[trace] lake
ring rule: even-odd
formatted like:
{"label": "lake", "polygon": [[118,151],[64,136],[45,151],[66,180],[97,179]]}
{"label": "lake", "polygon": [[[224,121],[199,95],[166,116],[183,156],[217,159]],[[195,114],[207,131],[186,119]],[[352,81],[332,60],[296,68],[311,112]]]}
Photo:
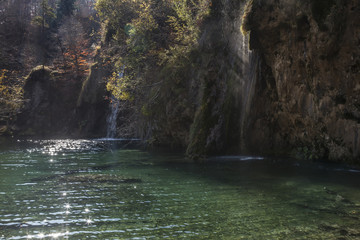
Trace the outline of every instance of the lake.
{"label": "lake", "polygon": [[94,140],[16,140],[0,142],[0,239],[200,239],[360,239],[360,170],[337,164],[309,162],[283,158],[265,158],[258,156],[225,156],[211,157],[203,163],[194,163],[185,159],[181,154],[164,152],[147,152],[137,145],[135,140],[118,140],[96,139]]}

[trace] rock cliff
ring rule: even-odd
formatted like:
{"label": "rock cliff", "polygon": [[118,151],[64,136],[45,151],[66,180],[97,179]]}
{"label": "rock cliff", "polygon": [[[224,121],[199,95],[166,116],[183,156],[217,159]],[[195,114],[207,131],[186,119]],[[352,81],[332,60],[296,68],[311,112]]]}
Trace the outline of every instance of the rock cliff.
{"label": "rock cliff", "polygon": [[24,91],[24,95],[25,103],[23,108],[17,118],[16,125],[17,130],[16,134],[19,135],[38,137],[76,137],[77,121],[75,113],[76,102],[80,89],[79,81],[69,81],[65,74],[54,71],[42,65],[32,69],[32,70],[25,80]]}
{"label": "rock cliff", "polygon": [[108,93],[106,91],[106,84],[105,80],[108,75],[110,75],[110,71],[103,66],[102,64],[97,62],[91,66],[90,73],[88,77],[84,82],[77,101],[77,113],[78,131],[81,136],[92,137],[104,137],[106,134],[106,117],[108,113],[109,105],[109,101],[106,100],[105,97]]}
{"label": "rock cliff", "polygon": [[212,8],[212,14],[205,25],[200,40],[200,52],[198,72],[198,80],[201,86],[198,93],[199,99],[197,110],[190,132],[189,144],[187,151],[188,155],[194,158],[200,158],[207,154],[228,154],[269,151],[273,147],[273,127],[269,121],[273,112],[272,102],[277,100],[276,92],[273,91],[275,84],[269,67],[263,63],[261,51],[255,50],[249,50],[249,37],[241,33],[242,17],[246,1],[214,1]]}
{"label": "rock cliff", "polygon": [[196,158],[205,154],[214,153],[247,152],[269,154],[295,154],[307,159],[327,159],[337,161],[359,161],[360,151],[360,18],[359,2],[355,0],[349,1],[331,1],[315,0],[299,1],[277,0],[252,0],[250,1],[214,1],[213,15],[204,27],[202,38],[199,77],[201,84],[196,116],[190,132],[190,139],[188,147],[188,154]]}
{"label": "rock cliff", "polygon": [[[236,0],[213,0],[210,14],[202,25],[198,48],[194,48],[180,70],[174,73],[171,68],[150,72],[153,84],[145,85],[141,96],[131,101],[123,101],[119,131],[125,132],[122,136],[139,137],[151,143],[187,147],[187,155],[196,160],[210,154],[254,153],[259,154],[297,154],[304,158],[360,162],[360,5],[358,0],[265,0],[240,1]],[[86,136],[103,136],[106,129],[106,117],[109,113],[108,101],[104,99],[106,80],[113,70],[101,63],[110,59],[97,59],[97,63],[92,66],[90,75],[81,88],[78,82],[66,87],[60,77],[46,69],[36,69],[29,75],[25,88],[25,96],[29,100],[19,121],[26,131],[45,135],[51,131],[70,132]],[[120,47],[109,44],[102,50],[107,58],[118,58],[112,50]]]}
{"label": "rock cliff", "polygon": [[[250,139],[251,145],[255,146],[260,143],[264,137],[259,130],[264,127],[267,131],[272,127],[272,146],[275,150],[284,148],[297,149],[306,157],[313,158],[327,158],[331,160],[359,160],[360,151],[360,5],[358,0],[340,1],[331,1],[313,0],[303,1],[273,0],[265,1],[256,0],[250,1],[245,12],[243,29],[250,34],[250,48],[260,52],[266,65],[270,67],[274,85],[267,89],[277,98],[272,98],[270,106],[272,114],[265,122],[263,118],[254,119],[252,128],[254,133]],[[263,113],[267,110],[262,108]]]}

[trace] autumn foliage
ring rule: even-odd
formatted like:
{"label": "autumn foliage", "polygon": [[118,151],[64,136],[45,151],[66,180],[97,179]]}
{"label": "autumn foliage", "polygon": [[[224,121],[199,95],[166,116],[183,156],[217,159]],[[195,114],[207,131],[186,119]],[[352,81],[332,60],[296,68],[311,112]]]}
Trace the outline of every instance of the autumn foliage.
{"label": "autumn foliage", "polygon": [[10,120],[16,115],[23,104],[23,82],[21,78],[17,78],[17,72],[11,72],[5,69],[0,69],[0,122],[5,121],[6,123]]}
{"label": "autumn foliage", "polygon": [[78,44],[74,46],[69,46],[67,47],[65,52],[64,53],[65,64],[65,68],[68,72],[72,72],[77,74],[80,75],[84,75],[88,74],[89,70],[89,65],[88,61],[91,56],[91,51],[87,48],[85,39],[83,42],[76,43]]}
{"label": "autumn foliage", "polygon": [[81,76],[87,75],[89,67],[88,64],[92,56],[90,50],[88,46],[89,44],[84,32],[83,28],[80,22],[74,17],[69,17],[61,26],[59,30],[59,35],[60,35],[64,61],[64,67],[67,72],[71,72]]}

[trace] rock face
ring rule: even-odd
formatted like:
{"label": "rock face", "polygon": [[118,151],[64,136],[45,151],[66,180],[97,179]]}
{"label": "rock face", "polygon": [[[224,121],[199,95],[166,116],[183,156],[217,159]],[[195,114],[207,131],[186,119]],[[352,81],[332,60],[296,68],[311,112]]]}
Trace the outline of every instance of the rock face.
{"label": "rock face", "polygon": [[94,64],[91,69],[91,73],[87,79],[81,86],[81,80],[67,74],[54,71],[47,67],[39,66],[33,69],[26,79],[24,90],[25,105],[18,117],[16,125],[18,129],[17,135],[40,137],[103,137],[106,133],[106,118],[109,102],[105,100],[106,92],[104,77],[107,73],[99,64]]}
{"label": "rock face", "polygon": [[[190,131],[188,154],[196,158],[205,154],[218,153],[246,152],[270,154],[296,153],[305,158],[319,158],[337,161],[359,161],[360,153],[360,7],[358,1],[330,1],[316,0],[298,1],[280,0],[222,1],[213,1],[213,14],[204,28],[201,43],[198,77],[201,84],[194,122]],[[247,38],[241,34],[240,27],[247,33]]]}
{"label": "rock face", "polygon": [[106,117],[108,113],[109,107],[109,102],[104,99],[107,94],[106,89],[106,83],[105,78],[110,75],[110,71],[102,66],[100,63],[95,63],[91,68],[90,74],[86,80],[83,84],[77,103],[77,117],[79,124],[79,131],[80,135],[85,136],[89,136],[102,137],[106,136]]}
{"label": "rock face", "polygon": [[49,112],[51,111],[50,106],[54,100],[54,95],[55,89],[54,78],[51,74],[52,71],[47,67],[39,66],[32,70],[26,80],[24,88],[24,97],[26,101],[24,108],[18,119],[17,125],[19,126],[21,134],[28,135],[38,134],[41,135],[45,135],[47,131],[51,128],[52,122],[52,118]]}
{"label": "rock face", "polygon": [[[189,144],[187,150],[188,155],[193,158],[201,158],[207,154],[228,154],[253,151],[258,153],[262,150],[272,148],[272,139],[271,128],[267,121],[273,108],[268,104],[276,97],[271,90],[275,84],[269,68],[263,62],[261,54],[258,50],[249,51],[249,39],[241,33],[242,17],[246,1],[219,1],[213,1],[212,14],[204,27],[200,42],[200,56],[198,60],[199,64],[197,76],[197,81],[201,83],[198,94],[199,98],[195,118],[190,131]],[[254,126],[255,119],[258,125]],[[257,147],[252,149],[252,145]]]}
{"label": "rock face", "polygon": [[[137,117],[134,128],[138,129],[137,136],[147,140],[154,138],[161,143],[171,145],[170,141],[183,147],[187,145],[187,155],[196,159],[208,154],[250,153],[287,153],[296,151],[306,158],[321,158],[339,161],[360,161],[360,5],[358,0],[306,0],[302,1],[288,0],[213,0],[211,14],[204,24],[199,42],[199,48],[192,53],[190,62],[181,75],[185,80],[176,85],[170,80],[172,87],[163,86],[172,91],[164,92],[162,88],[154,95],[159,98],[160,103],[156,105],[147,104],[141,108],[142,118]],[[81,130],[75,133],[85,136],[105,136],[108,101],[104,100],[106,93],[104,79],[112,72],[99,63],[92,66],[90,77],[81,85],[62,80],[48,69],[40,68],[34,69],[27,79],[25,90],[25,98],[29,99],[19,121],[22,131],[45,135],[50,132],[73,133],[75,128]],[[240,31],[248,32],[246,36]]]}
{"label": "rock face", "polygon": [[[271,116],[267,119],[255,114],[252,125],[251,145],[255,146],[262,141],[267,141],[272,134],[272,148],[276,149],[285,148],[301,148],[303,153],[306,157],[322,157],[334,160],[347,160],[351,159],[359,161],[360,150],[360,5],[358,0],[340,1],[324,1],[320,0],[304,1],[272,0],[265,1],[255,0],[250,2],[245,17],[245,30],[249,31],[251,48],[261,52],[264,61],[271,70],[271,75],[264,78],[273,77],[274,85],[268,87],[267,92],[276,97],[269,100],[268,106],[271,111]],[[260,94],[254,98],[263,98],[265,94]],[[260,108],[264,113],[267,109]]]}
{"label": "rock face", "polygon": [[75,81],[70,81],[66,80],[64,75],[53,71],[47,67],[39,66],[34,68],[26,79],[24,90],[25,105],[18,117],[17,123],[18,135],[42,137],[69,137],[76,136],[74,130],[77,126],[75,116],[76,99],[79,93],[79,84]]}

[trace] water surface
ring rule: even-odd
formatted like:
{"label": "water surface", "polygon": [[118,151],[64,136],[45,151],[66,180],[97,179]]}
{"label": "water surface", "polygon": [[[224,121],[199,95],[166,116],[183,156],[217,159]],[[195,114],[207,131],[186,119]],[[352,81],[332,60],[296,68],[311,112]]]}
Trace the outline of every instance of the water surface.
{"label": "water surface", "polygon": [[128,141],[111,141],[101,140],[23,140],[6,144],[2,141],[0,149],[0,239],[360,239],[360,174],[358,170],[336,165],[297,162],[289,159],[271,159],[247,156],[227,156],[211,158],[204,164],[195,164],[187,161],[179,154],[151,153],[134,148]]}

